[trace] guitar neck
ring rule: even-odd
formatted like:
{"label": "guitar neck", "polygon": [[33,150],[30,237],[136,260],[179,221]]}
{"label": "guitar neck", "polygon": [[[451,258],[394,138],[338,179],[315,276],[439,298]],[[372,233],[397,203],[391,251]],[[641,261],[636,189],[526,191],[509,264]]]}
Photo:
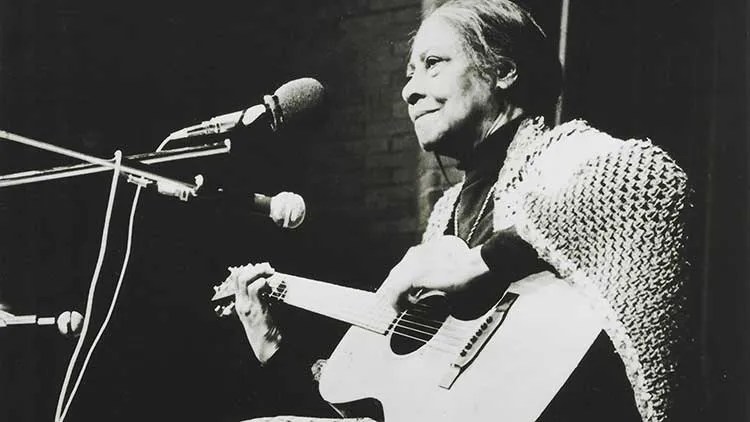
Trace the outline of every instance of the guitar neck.
{"label": "guitar neck", "polygon": [[290,305],[372,331],[382,334],[386,332],[391,322],[397,314],[392,309],[379,303],[374,293],[281,273],[277,273],[267,280],[272,289],[271,297]]}
{"label": "guitar neck", "polygon": [[[301,277],[280,273],[276,273],[266,280],[272,290],[269,296],[292,306],[316,313],[325,316],[381,334],[385,334],[396,315],[396,311],[379,301],[374,293]],[[212,300],[218,300],[235,295],[234,284],[227,281],[217,288]]]}

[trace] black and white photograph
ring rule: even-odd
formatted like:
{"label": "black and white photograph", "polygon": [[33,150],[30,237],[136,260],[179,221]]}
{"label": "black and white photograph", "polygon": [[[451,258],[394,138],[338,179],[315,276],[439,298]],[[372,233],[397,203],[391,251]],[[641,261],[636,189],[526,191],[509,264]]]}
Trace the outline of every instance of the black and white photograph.
{"label": "black and white photograph", "polygon": [[600,422],[749,421],[750,415],[749,141],[750,17],[746,1],[668,0],[258,0],[184,1],[0,0],[0,422],[149,421],[273,422]]}

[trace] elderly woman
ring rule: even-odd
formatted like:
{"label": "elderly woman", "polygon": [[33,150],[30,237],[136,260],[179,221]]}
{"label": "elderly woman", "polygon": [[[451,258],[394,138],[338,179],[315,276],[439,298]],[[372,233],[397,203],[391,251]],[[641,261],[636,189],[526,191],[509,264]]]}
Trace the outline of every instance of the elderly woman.
{"label": "elderly woman", "polygon": [[[686,185],[684,173],[664,152],[645,141],[615,139],[576,120],[550,130],[544,118],[553,112],[560,91],[561,68],[543,32],[526,10],[508,0],[453,0],[427,13],[414,39],[407,69],[407,82],[402,91],[420,145],[426,151],[456,159],[465,175],[463,182],[447,191],[434,207],[422,244],[411,248],[378,290],[379,297],[398,311],[410,307],[424,292],[439,291],[455,297],[489,288],[501,291],[537,273],[580,292],[603,323],[562,385],[529,420],[662,420],[669,416],[676,379],[671,373],[675,368],[675,345],[679,343],[682,263],[682,215]],[[283,366],[283,335],[260,292],[267,287],[265,279],[274,272],[267,264],[259,264],[234,277],[237,291],[237,311],[257,360],[270,366]],[[434,248],[434,241],[448,234],[461,239],[466,246]]]}

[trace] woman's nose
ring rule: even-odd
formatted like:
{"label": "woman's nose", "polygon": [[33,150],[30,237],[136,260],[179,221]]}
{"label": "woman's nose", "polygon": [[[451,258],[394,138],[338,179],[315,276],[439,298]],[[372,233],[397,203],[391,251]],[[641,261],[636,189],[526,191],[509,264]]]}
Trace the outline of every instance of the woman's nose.
{"label": "woman's nose", "polygon": [[420,79],[416,73],[412,75],[404,86],[402,90],[402,98],[406,103],[410,105],[414,105],[418,100],[424,96],[422,86]]}

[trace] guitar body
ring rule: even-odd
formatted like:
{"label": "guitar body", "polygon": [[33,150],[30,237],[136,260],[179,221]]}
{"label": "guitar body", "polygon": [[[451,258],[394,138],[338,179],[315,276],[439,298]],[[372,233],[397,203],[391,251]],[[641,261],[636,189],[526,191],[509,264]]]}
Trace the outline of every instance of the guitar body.
{"label": "guitar body", "polygon": [[478,327],[497,311],[495,307],[473,320],[460,320],[447,315],[434,336],[415,350],[399,350],[393,329],[385,335],[353,326],[343,338],[327,362],[320,381],[320,392],[323,398],[334,405],[372,398],[380,401],[386,422],[421,421],[535,421],[565,382],[602,329],[602,321],[585,303],[584,299],[564,281],[545,271],[513,283],[504,298],[515,298],[504,313],[504,319],[478,348],[480,352],[455,376],[451,377],[451,369],[463,347]]}
{"label": "guitar body", "polygon": [[[517,422],[536,421],[577,366],[603,328],[603,319],[588,305],[588,301],[566,282],[545,271],[512,283],[504,294],[491,290],[500,287],[489,278],[462,292],[454,292],[449,299],[438,292],[422,292],[417,303],[398,315],[391,306],[380,302],[374,293],[276,272],[267,282],[271,288],[269,298],[339,320],[353,325],[333,352],[322,372],[319,385],[321,396],[335,407],[351,409],[374,399],[380,403],[382,414],[352,415],[346,416],[382,416],[387,422],[438,421],[502,421]],[[448,236],[442,241],[434,244],[439,259],[451,259],[449,252],[465,245]],[[231,276],[217,288],[213,301],[233,297],[235,284]],[[234,270],[237,277],[247,277],[243,272],[253,270],[250,266]],[[219,305],[217,313],[226,314]]]}

